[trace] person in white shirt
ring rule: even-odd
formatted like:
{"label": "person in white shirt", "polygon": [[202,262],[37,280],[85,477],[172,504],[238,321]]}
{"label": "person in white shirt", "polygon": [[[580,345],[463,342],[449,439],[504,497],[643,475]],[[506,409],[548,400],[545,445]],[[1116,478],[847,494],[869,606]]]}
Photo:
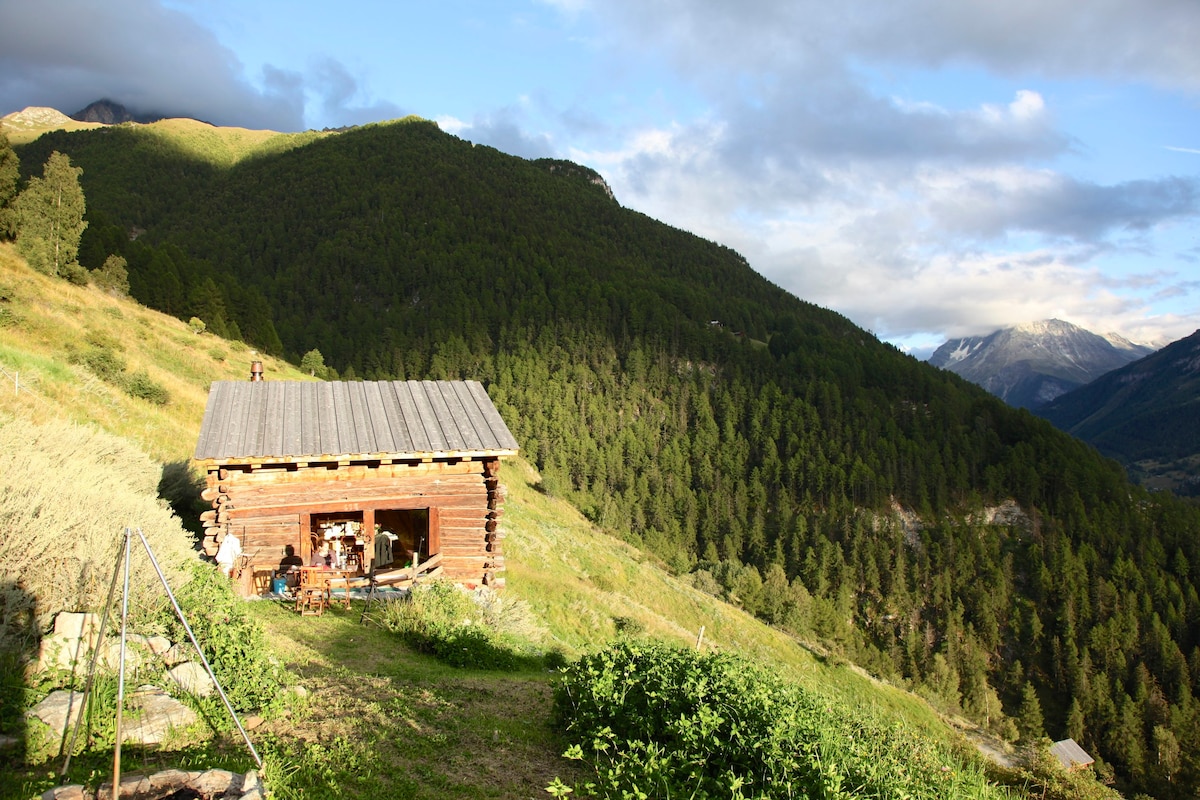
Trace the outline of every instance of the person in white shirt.
{"label": "person in white shirt", "polygon": [[242,553],[242,549],[239,538],[234,533],[228,533],[220,544],[215,559],[219,569],[226,577],[230,576],[234,565]]}

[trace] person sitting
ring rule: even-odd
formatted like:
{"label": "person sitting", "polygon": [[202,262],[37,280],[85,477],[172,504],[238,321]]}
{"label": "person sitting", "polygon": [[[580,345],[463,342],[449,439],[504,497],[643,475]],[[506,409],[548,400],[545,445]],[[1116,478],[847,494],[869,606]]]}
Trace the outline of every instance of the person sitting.
{"label": "person sitting", "polygon": [[300,556],[296,554],[293,546],[289,544],[285,546],[284,555],[279,565],[279,571],[284,572],[289,571],[293,568],[297,568],[303,566],[303,560]]}

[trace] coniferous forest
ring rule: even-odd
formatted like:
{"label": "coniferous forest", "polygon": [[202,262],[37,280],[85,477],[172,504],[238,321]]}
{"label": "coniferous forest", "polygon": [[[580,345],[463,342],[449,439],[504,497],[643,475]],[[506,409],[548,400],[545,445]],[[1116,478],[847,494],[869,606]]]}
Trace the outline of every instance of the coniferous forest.
{"label": "coniferous forest", "polygon": [[836,313],[805,303],[767,282],[737,253],[621,207],[592,170],[559,161],[527,161],[457,139],[418,119],[296,140],[296,147],[228,165],[193,154],[134,126],[47,135],[18,150],[23,175],[35,175],[55,150],[81,169],[89,223],[78,251],[81,264],[96,271],[113,254],[126,259],[131,294],[144,303],[300,363],[303,356],[342,379],[469,378],[482,380],[550,492],[572,500],[598,525],[659,557],[668,569],[774,623],[824,642],[837,653],[1013,740],[1073,738],[1114,772],[1121,789],[1167,797],[1194,797],[1200,781],[1200,509],[1166,494],[1150,494],[1127,481],[1120,467],[1046,422],[880,342]]}

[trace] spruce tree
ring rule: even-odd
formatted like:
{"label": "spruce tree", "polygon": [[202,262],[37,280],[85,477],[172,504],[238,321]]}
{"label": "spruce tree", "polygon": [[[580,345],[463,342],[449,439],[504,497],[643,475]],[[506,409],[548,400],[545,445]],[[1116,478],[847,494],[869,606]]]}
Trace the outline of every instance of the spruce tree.
{"label": "spruce tree", "polygon": [[72,166],[68,156],[54,151],[47,161],[41,178],[34,177],[16,199],[19,229],[16,246],[32,267],[47,274],[71,277],[79,268],[76,261],[81,236],[88,223],[84,222],[85,200],[79,181],[83,169]]}
{"label": "spruce tree", "polygon": [[17,218],[14,204],[18,193],[17,190],[19,178],[19,160],[6,135],[0,131],[0,240],[12,239],[16,235],[17,225]]}

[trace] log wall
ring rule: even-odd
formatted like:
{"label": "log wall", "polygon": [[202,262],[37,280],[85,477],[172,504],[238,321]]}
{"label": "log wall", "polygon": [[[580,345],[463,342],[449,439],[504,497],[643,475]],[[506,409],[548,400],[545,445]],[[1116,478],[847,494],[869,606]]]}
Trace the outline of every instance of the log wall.
{"label": "log wall", "polygon": [[[202,514],[205,552],[214,556],[222,539],[231,532],[239,536],[245,558],[243,572],[277,567],[286,545],[290,544],[308,562],[310,515],[361,511],[365,537],[373,538],[375,511],[386,510],[430,509],[429,542],[441,553],[444,575],[458,582],[502,586],[503,558],[499,525],[505,491],[499,481],[499,459],[379,464],[316,463],[262,466],[242,465],[210,468],[203,497],[213,503],[213,509]],[[238,585],[249,587],[248,579]]]}

